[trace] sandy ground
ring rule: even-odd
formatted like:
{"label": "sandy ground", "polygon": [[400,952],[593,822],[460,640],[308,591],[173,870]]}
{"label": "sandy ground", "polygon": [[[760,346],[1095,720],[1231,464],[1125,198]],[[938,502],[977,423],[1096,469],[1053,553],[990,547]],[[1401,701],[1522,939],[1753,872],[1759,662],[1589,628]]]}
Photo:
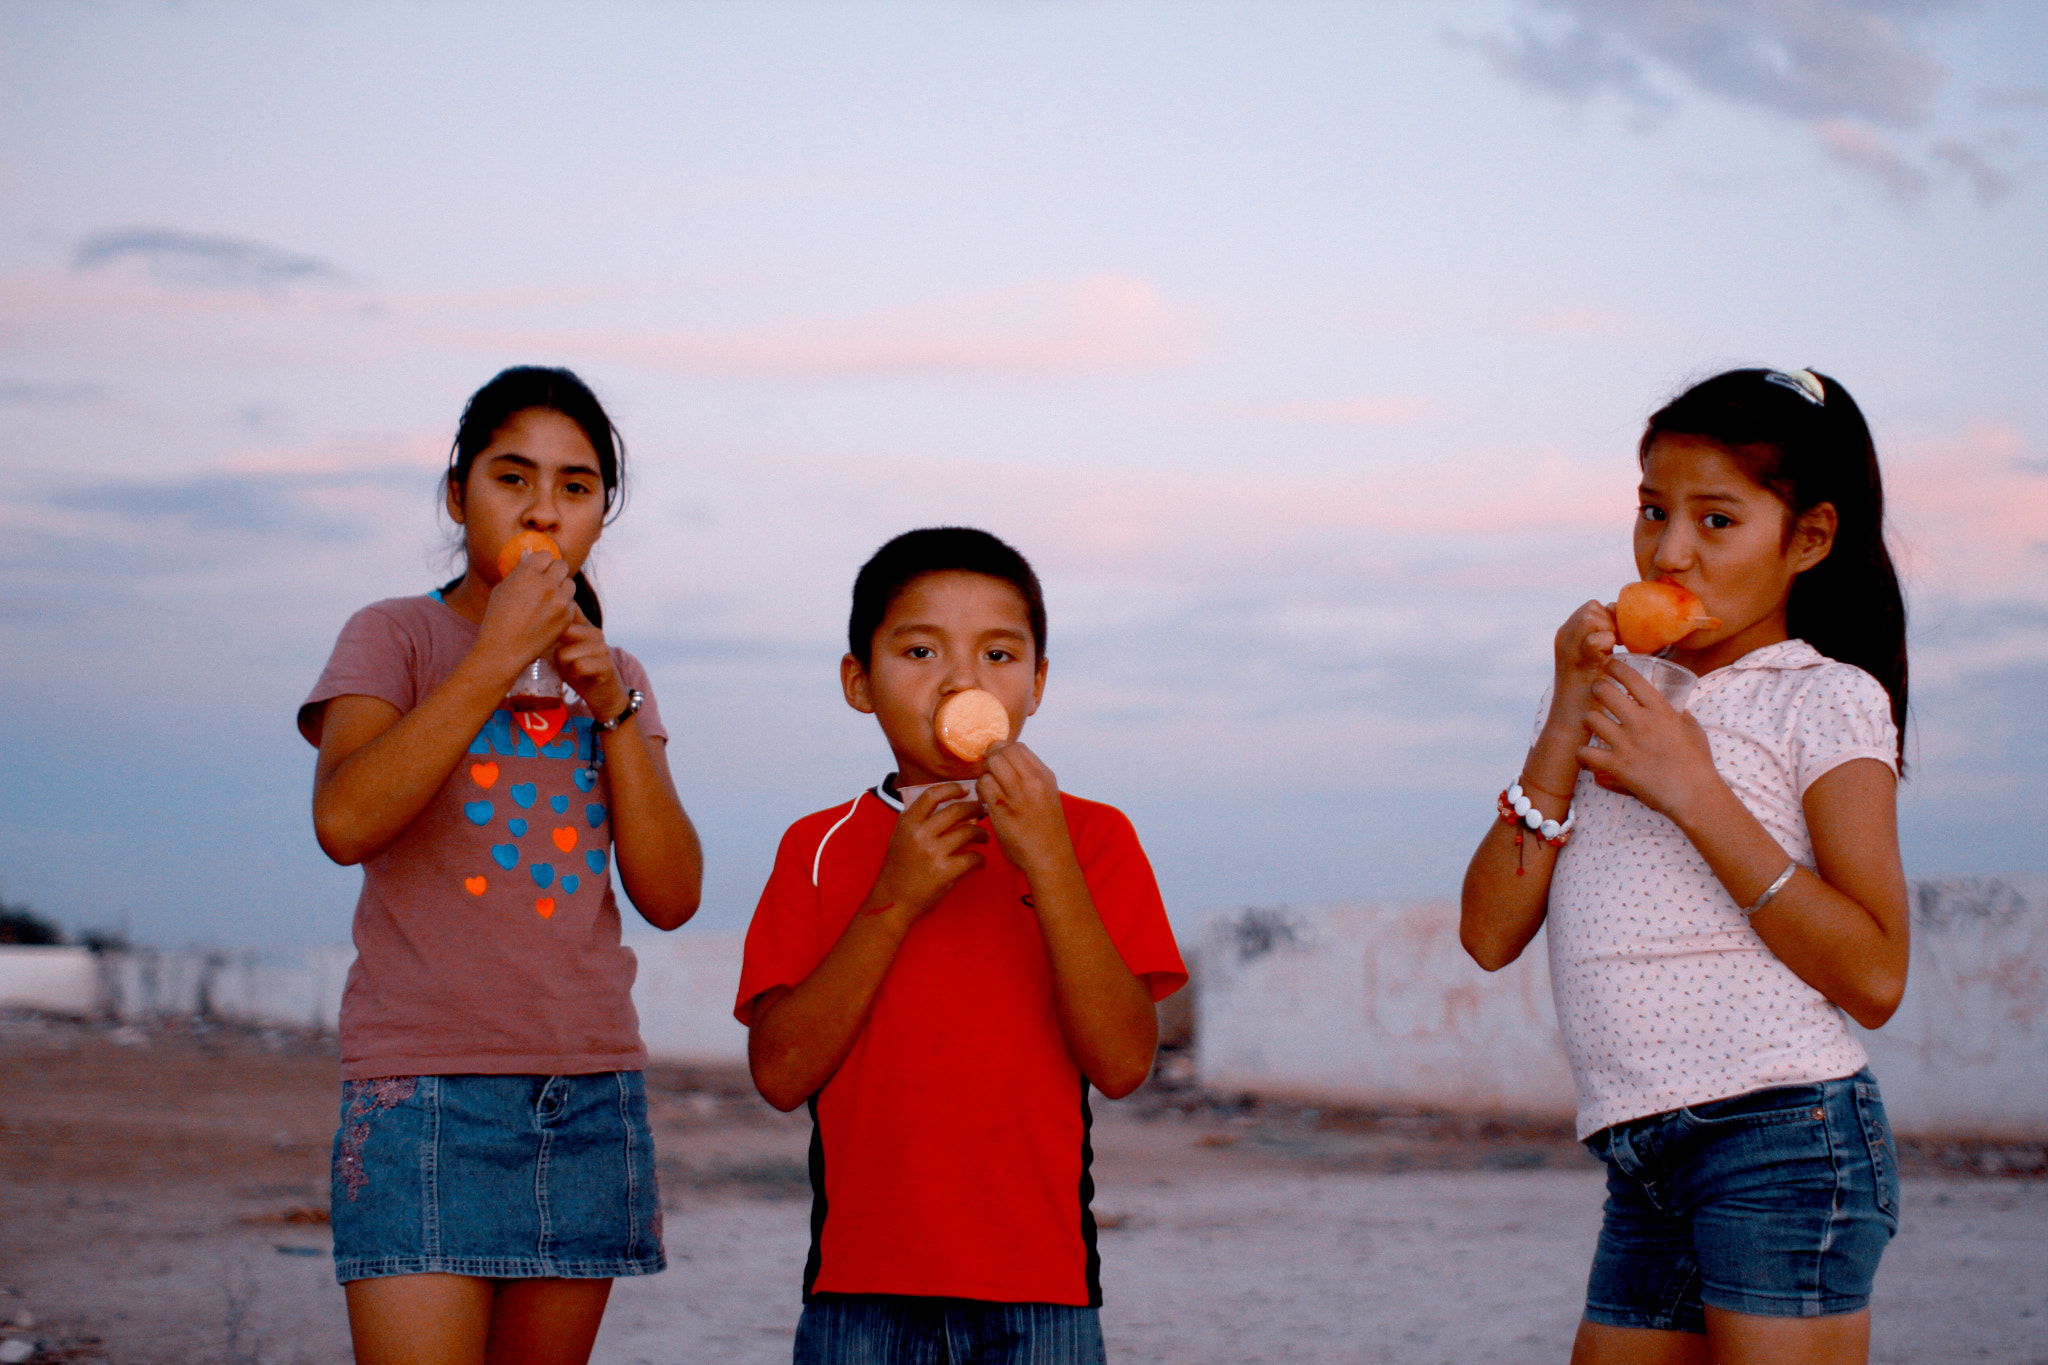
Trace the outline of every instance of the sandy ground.
{"label": "sandy ground", "polygon": [[[1190,1091],[1152,1091],[1098,1110],[1098,1196],[1111,1359],[1126,1362],[1561,1362],[1567,1353],[1600,1199],[1599,1169],[1562,1133],[1438,1119],[1240,1105]],[[340,1294],[332,1280],[324,1208],[335,1101],[334,1058],[327,1043],[285,1034],[223,1029],[124,1029],[21,1016],[0,1019],[0,1338],[36,1344],[35,1360],[132,1365],[325,1365],[350,1359]],[[670,1271],[617,1286],[595,1358],[604,1365],[787,1361],[806,1241],[805,1120],[769,1112],[732,1073],[662,1068],[649,1077],[664,1176]],[[1909,1151],[1906,1225],[1879,1278],[1874,1360],[2048,1365],[2048,1189],[2040,1148],[1947,1146]]]}

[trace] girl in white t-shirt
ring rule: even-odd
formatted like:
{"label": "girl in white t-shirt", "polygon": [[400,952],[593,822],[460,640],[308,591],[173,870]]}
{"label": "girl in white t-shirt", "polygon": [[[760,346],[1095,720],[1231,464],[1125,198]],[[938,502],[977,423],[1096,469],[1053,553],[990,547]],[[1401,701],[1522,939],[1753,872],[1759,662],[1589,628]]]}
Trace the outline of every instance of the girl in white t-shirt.
{"label": "girl in white t-shirt", "polygon": [[1580,1136],[1609,1164],[1609,1195],[1573,1362],[1861,1362],[1867,1359],[1870,1281],[1898,1219],[1896,1154],[1866,1055],[1843,1016],[1876,1028],[1897,1008],[1907,973],[1908,898],[1896,841],[1895,792],[1907,695],[1903,597],[1883,539],[1883,491],[1871,434],[1849,393],[1825,375],[1745,369],[1697,384],[1651,417],[1638,449],[1642,478],[1633,552],[1642,579],[1670,579],[1697,594],[1718,624],[1694,631],[1665,653],[1701,678],[1683,713],[1616,660],[1613,608],[1590,601],[1557,631],[1554,685],[1520,775],[1469,866],[1462,897],[1461,941],[1491,971],[1513,961],[1547,922],[1554,995],[1578,1094]]}

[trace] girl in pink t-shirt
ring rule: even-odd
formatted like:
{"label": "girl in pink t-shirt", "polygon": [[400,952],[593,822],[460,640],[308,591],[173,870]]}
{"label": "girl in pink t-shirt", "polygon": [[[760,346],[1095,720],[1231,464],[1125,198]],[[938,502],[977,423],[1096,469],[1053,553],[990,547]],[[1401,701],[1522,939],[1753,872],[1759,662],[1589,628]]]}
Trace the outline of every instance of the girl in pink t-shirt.
{"label": "girl in pink t-shirt", "polygon": [[645,1058],[631,1004],[632,956],[620,943],[612,870],[646,921],[672,930],[697,909],[701,850],[669,776],[660,717],[638,662],[607,643],[583,567],[618,500],[623,456],[614,427],[591,391],[568,370],[523,367],[504,371],[469,400],[444,484],[445,508],[462,531],[464,574],[436,593],[376,603],[352,617],[299,722],[319,751],[313,806],[319,844],[337,862],[366,869],[342,1018],[343,1108],[335,1155],[333,1229],[357,1361],[588,1361],[613,1277],[662,1269],[661,1221],[640,1071]]}
{"label": "girl in pink t-shirt", "polygon": [[1460,937],[1488,971],[1514,960],[1547,922],[1555,1001],[1579,1097],[1580,1134],[1609,1165],[1609,1194],[1573,1362],[1866,1361],[1870,1281],[1898,1219],[1896,1154],[1866,1056],[1843,1016],[1874,1029],[1897,1008],[1907,975],[1908,898],[1897,844],[1894,794],[1907,696],[1903,598],[1884,541],[1882,484],[1868,425],[1847,391],[1825,375],[1748,369],[1721,374],[1690,389],[1651,417],[1637,451],[1642,477],[1633,548],[1640,577],[1687,587],[1715,619],[1665,652],[1700,678],[1683,713],[1617,659],[1614,608],[1588,601],[1557,631],[1554,685],[1533,746],[1465,876]]}

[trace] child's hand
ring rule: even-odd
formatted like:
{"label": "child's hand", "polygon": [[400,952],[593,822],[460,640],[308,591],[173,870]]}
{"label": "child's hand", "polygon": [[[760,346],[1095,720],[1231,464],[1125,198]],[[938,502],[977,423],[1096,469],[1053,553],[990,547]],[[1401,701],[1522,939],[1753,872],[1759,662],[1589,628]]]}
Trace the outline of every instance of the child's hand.
{"label": "child's hand", "polygon": [[576,617],[573,577],[564,562],[529,553],[516,568],[491,590],[475,647],[509,663],[507,680],[534,659],[549,651]]}
{"label": "child's hand", "polygon": [[966,784],[952,783],[931,786],[900,814],[874,886],[862,907],[865,913],[893,912],[914,921],[936,906],[960,878],[984,865],[986,859],[968,845],[986,841],[989,834],[974,821],[981,811],[971,800],[939,807],[941,803],[972,794]]}
{"label": "child's hand", "polygon": [[1706,733],[1691,715],[1678,711],[1646,680],[1624,664],[1613,663],[1594,686],[1584,724],[1608,747],[1583,746],[1577,753],[1580,762],[1602,787],[1628,794],[1683,825],[1682,812],[1697,805],[1700,795],[1726,784],[1715,769]]}
{"label": "child's hand", "polygon": [[1056,858],[1074,859],[1071,839],[1054,774],[1029,748],[1014,740],[991,746],[986,757],[986,772],[977,782],[977,791],[988,810],[990,827],[1006,857],[1029,877],[1048,869]]}
{"label": "child's hand", "polygon": [[1611,606],[1588,600],[1559,629],[1555,638],[1555,654],[1558,695],[1570,690],[1586,692],[1603,676],[1617,641],[1616,624]]}
{"label": "child's hand", "polygon": [[560,636],[555,655],[556,669],[561,678],[585,700],[594,719],[605,720],[621,715],[628,703],[627,689],[617,670],[616,662],[600,629],[572,605],[574,619]]}

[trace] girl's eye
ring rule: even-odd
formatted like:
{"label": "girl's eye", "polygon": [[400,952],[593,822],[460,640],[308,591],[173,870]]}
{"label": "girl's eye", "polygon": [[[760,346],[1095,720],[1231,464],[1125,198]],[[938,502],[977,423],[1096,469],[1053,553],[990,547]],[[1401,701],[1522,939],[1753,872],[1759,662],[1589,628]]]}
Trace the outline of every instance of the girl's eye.
{"label": "girl's eye", "polygon": [[1728,528],[1734,525],[1733,519],[1723,513],[1709,513],[1702,519],[1705,526],[1709,529],[1719,530]]}
{"label": "girl's eye", "polygon": [[1662,522],[1665,518],[1663,509],[1646,504],[1639,507],[1639,517],[1646,522]]}

